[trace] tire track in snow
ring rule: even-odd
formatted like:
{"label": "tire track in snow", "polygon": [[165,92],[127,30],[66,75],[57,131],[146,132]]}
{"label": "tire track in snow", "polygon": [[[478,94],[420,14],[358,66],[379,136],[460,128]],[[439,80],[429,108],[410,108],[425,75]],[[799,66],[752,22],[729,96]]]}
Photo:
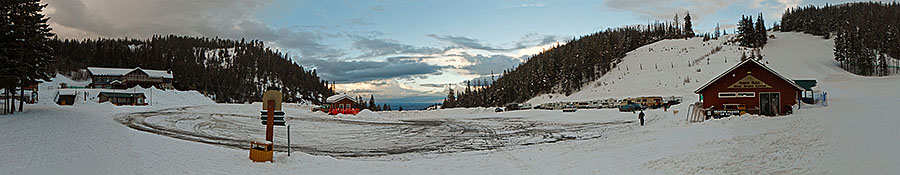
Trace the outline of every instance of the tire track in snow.
{"label": "tire track in snow", "polygon": [[[315,155],[324,155],[341,158],[362,157],[374,157],[415,153],[430,154],[440,154],[473,151],[482,151],[574,140],[584,140],[600,138],[606,133],[619,132],[634,127],[632,121],[617,121],[594,123],[560,123],[524,120],[520,118],[433,119],[421,120],[404,120],[394,123],[356,121],[319,117],[302,116],[288,118],[288,123],[294,125],[296,129],[292,131],[294,143],[290,145],[291,149]],[[231,114],[201,113],[190,112],[190,107],[167,110],[126,114],[116,118],[116,121],[134,129],[180,139],[240,149],[248,149],[250,142],[264,133],[264,127],[259,127],[257,116]],[[284,143],[283,129],[276,128],[276,151],[287,151],[287,146],[278,143]]]}

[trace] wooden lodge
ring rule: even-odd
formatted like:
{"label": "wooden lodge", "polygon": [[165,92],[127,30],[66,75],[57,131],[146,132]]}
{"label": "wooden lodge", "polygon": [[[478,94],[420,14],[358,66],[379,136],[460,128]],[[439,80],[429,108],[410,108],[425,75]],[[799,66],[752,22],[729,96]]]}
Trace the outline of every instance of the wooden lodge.
{"label": "wooden lodge", "polygon": [[90,75],[92,82],[88,87],[95,88],[122,89],[138,86],[146,88],[153,86],[162,89],[174,89],[173,84],[174,79],[171,71],[157,70],[143,69],[139,67],[131,69],[121,68],[113,68],[87,67],[88,71]]}
{"label": "wooden lodge", "polygon": [[355,115],[361,110],[357,108],[352,108],[355,101],[351,96],[344,94],[339,94],[328,97],[326,100],[326,105],[328,108],[328,114],[332,115],[341,114],[346,114]]}
{"label": "wooden lodge", "polygon": [[792,113],[792,106],[798,103],[800,93],[804,89],[791,80],[781,75],[757,61],[749,59],[738,64],[712,80],[695,91],[699,95],[702,102],[701,106],[706,110],[707,116],[723,113],[734,114],[747,113],[771,116],[778,115],[784,115]]}
{"label": "wooden lodge", "polygon": [[111,92],[102,92],[98,95],[99,103],[102,103],[108,101],[115,105],[147,105],[146,100],[146,96],[142,93],[133,93]]}

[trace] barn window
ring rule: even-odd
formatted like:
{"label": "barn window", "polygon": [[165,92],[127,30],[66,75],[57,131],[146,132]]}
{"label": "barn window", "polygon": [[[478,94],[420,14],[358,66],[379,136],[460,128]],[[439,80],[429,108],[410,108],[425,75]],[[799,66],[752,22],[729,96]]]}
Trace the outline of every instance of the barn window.
{"label": "barn window", "polygon": [[755,92],[738,92],[737,95],[739,97],[755,97]]}

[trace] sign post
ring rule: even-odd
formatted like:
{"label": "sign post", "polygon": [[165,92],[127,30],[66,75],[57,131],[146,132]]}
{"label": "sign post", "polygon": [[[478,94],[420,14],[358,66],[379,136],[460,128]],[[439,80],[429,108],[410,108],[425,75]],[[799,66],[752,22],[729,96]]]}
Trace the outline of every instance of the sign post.
{"label": "sign post", "polygon": [[274,117],[274,112],[275,101],[273,100],[268,100],[266,101],[268,105],[267,110],[266,130],[266,140],[271,142],[272,140],[273,142],[273,137]]}
{"label": "sign post", "polygon": [[265,121],[261,122],[266,125],[266,136],[265,141],[257,141],[251,142],[250,159],[255,162],[267,162],[265,161],[273,162],[273,154],[274,142],[273,133],[274,125],[284,125],[284,122],[283,118],[284,112],[281,111],[282,94],[276,90],[268,90],[263,95],[263,103],[261,112],[264,117],[260,118]]}
{"label": "sign post", "polygon": [[290,125],[287,125],[287,151],[289,157],[291,152],[290,149]]}

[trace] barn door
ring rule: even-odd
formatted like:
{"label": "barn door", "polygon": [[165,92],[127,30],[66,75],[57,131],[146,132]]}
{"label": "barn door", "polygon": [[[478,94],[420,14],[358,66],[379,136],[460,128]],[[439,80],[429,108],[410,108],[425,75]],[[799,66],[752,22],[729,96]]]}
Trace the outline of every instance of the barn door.
{"label": "barn door", "polygon": [[772,116],[777,115],[779,110],[780,104],[780,94],[778,93],[760,93],[760,115]]}

